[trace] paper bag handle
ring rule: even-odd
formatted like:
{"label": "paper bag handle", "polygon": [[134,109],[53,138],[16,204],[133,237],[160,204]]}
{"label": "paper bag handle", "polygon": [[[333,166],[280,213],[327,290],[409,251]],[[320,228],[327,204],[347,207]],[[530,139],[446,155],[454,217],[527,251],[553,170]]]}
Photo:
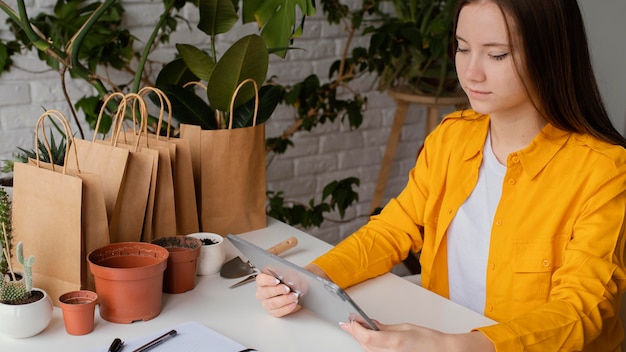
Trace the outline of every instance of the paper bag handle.
{"label": "paper bag handle", "polygon": [[60,122],[65,132],[66,138],[65,153],[63,169],[62,173],[66,175],[66,171],[70,148],[74,149],[77,171],[80,172],[80,168],[78,162],[78,158],[76,148],[74,142],[74,137],[66,117],[58,110],[47,110],[37,119],[35,130],[35,145],[36,163],[37,167],[40,167],[39,140],[39,130],[42,129],[44,145],[48,154],[51,166],[53,171],[56,171],[51,150],[50,145],[45,132],[45,118],[47,117],[54,118]]}
{"label": "paper bag handle", "polygon": [[172,109],[171,102],[165,93],[161,90],[157,88],[151,87],[145,87],[139,90],[138,95],[144,97],[151,92],[155,93],[159,99],[160,103],[160,108],[156,132],[156,137],[157,141],[159,140],[161,128],[162,128],[163,119],[165,107],[164,102],[167,107],[168,115],[168,119],[167,121],[168,125],[166,137],[166,141],[170,139],[170,128],[172,121]]}
{"label": "paper bag handle", "polygon": [[132,110],[133,130],[135,130],[136,123],[135,111],[136,113],[137,104],[139,104],[140,125],[135,144],[135,151],[139,151],[139,144],[143,133],[146,138],[146,147],[149,147],[149,140],[147,134],[147,122],[148,124],[147,114],[148,108],[142,96],[136,93],[127,93],[124,97],[122,102],[124,106],[124,110],[121,115],[118,114],[119,123],[116,123],[118,127],[116,131],[118,138],[120,133],[123,133],[124,142],[127,143],[126,132],[123,128],[123,124],[125,116],[125,110],[129,100],[133,100]]}
{"label": "paper bag handle", "polygon": [[236,88],[231,99],[230,106],[229,123],[228,130],[232,129],[232,126],[234,118],[234,102],[239,91],[246,83],[252,83],[254,87],[255,93],[255,105],[253,119],[253,126],[256,126],[256,122],[258,110],[259,100],[258,86],[255,80],[251,78],[247,78],[240,83]]}
{"label": "paper bag handle", "polygon": [[[206,91],[207,90],[207,86],[200,82],[194,81],[190,81],[192,82],[188,82],[183,85],[183,88],[186,88],[191,85],[199,86],[200,87]],[[219,114],[215,114],[215,117],[217,126],[220,126],[221,123],[220,122]]]}
{"label": "paper bag handle", "polygon": [[[120,109],[122,109],[121,114],[121,121],[123,121],[126,106],[124,101],[125,97],[124,93],[118,92],[113,92],[107,96],[104,100],[103,104],[99,112],[94,131],[94,135],[92,141],[95,142],[98,134],[99,128],[104,112],[109,101],[115,97],[119,97],[120,101],[118,106],[116,110],[112,114],[112,125],[113,131],[112,133],[115,137],[117,125],[121,122],[117,119],[120,115]],[[116,139],[113,137],[111,141],[112,145],[116,143]]]}

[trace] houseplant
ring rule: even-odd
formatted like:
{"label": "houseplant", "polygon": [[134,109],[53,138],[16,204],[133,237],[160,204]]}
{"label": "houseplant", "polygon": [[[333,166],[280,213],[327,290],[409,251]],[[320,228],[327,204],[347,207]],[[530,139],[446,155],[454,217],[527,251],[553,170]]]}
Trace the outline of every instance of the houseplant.
{"label": "houseplant", "polygon": [[[0,332],[10,337],[19,338],[24,338],[33,336],[39,333],[45,329],[51,321],[53,308],[52,302],[50,298],[44,290],[33,288],[32,273],[32,266],[35,260],[33,256],[25,259],[23,253],[23,247],[22,242],[18,242],[16,250],[17,258],[18,262],[23,266],[23,273],[19,274],[14,271],[8,259],[9,269],[0,282]],[[3,254],[5,258],[10,258],[10,252],[8,250],[8,241],[5,237],[5,245],[3,248]],[[5,236],[7,232],[3,229]]]}
{"label": "houseplant", "polygon": [[[207,11],[215,15],[216,23],[214,30],[206,26],[209,35],[220,34],[222,23],[236,23],[231,10],[221,11],[230,1],[183,1],[163,0],[164,9],[149,38],[143,43],[141,52],[131,53],[131,48],[134,37],[120,25],[124,5],[111,0],[102,1],[101,7],[84,0],[58,0],[53,14],[42,14],[31,18],[27,16],[24,1],[18,0],[18,6],[15,11],[5,3],[0,3],[0,8],[9,14],[12,29],[16,35],[16,41],[7,42],[8,53],[14,53],[19,43],[39,49],[40,57],[60,72],[61,91],[65,92],[65,81],[69,71],[72,78],[84,79],[94,86],[99,96],[84,96],[75,104],[68,99],[68,105],[75,117],[74,108],[81,109],[93,129],[99,108],[98,100],[109,92],[124,90],[136,91],[140,84],[150,85],[151,79],[149,73],[155,71],[148,56],[156,46],[167,42],[177,26],[177,18],[186,21],[177,11],[187,4],[198,7],[198,12]],[[351,128],[357,128],[362,120],[363,99],[345,99],[334,91],[334,83],[323,84],[315,76],[311,76],[289,88],[274,84],[262,86],[260,90],[261,102],[259,117],[263,119],[267,99],[280,95],[286,104],[298,107],[298,116],[282,135],[267,139],[267,150],[281,154],[294,143],[290,139],[297,131],[310,131],[317,126],[338,117],[349,119]],[[291,39],[301,33],[305,15],[311,14],[314,9],[311,1],[296,1],[285,4],[245,0],[234,2],[236,11],[240,2],[243,15],[242,23],[253,19],[259,23],[260,35],[268,43],[269,52],[284,52]],[[282,192],[274,191],[269,212],[284,214],[292,224],[301,223],[304,227],[319,226],[324,214],[338,208],[342,216],[345,209],[359,198],[351,188],[359,182],[353,178],[336,182],[324,195],[322,201],[306,209],[292,208],[287,201],[282,202]],[[121,72],[134,72],[131,85],[124,79],[122,84],[116,83],[100,75],[98,67],[122,68]],[[187,51],[196,52],[202,50],[181,44],[179,50],[188,59]],[[108,123],[102,123],[102,132],[109,128]],[[211,48],[209,55],[213,58],[218,57]],[[299,19],[292,15],[299,12],[304,15]],[[39,32],[31,31],[31,27],[37,28]],[[6,61],[11,62],[9,54]],[[206,58],[206,53],[199,56]]]}
{"label": "houseplant", "polygon": [[[0,248],[6,248],[7,253],[11,253],[12,249],[12,232],[11,209],[11,201],[6,191],[3,187],[0,187],[0,224],[3,224],[4,227],[3,232],[4,236],[0,236]],[[9,268],[9,258],[0,253],[0,277],[4,277],[7,272]]]}

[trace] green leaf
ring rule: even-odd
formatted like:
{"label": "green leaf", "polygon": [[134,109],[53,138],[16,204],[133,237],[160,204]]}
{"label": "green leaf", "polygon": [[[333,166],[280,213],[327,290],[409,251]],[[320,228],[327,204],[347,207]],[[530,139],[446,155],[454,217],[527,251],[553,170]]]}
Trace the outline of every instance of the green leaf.
{"label": "green leaf", "polygon": [[211,73],[215,65],[214,59],[209,56],[209,54],[194,46],[186,44],[177,44],[176,46],[179,53],[186,65],[193,74],[202,80],[207,81],[209,80]]}
{"label": "green leaf", "polygon": [[156,87],[163,91],[170,100],[172,108],[172,117],[181,123],[197,125],[206,130],[211,129],[216,129],[217,125],[214,111],[203,99],[196,95],[192,89],[185,89],[179,86],[168,84],[163,84]]}
{"label": "green leaf", "polygon": [[199,81],[200,79],[195,75],[193,73],[182,58],[179,58],[167,64],[162,68],[157,77],[155,85],[158,86],[167,84],[183,86],[185,83]]}
{"label": "green leaf", "polygon": [[[282,100],[283,92],[282,87],[274,85],[267,85],[260,88],[259,93],[259,105],[257,115],[256,124],[264,124],[271,116],[278,104]],[[253,126],[254,120],[255,99],[253,98],[241,105],[234,111],[235,119],[233,122],[233,128],[237,128]]]}
{"label": "green leaf", "polygon": [[198,5],[200,17],[197,27],[206,34],[212,37],[218,34],[228,32],[236,24],[238,17],[236,10],[231,0],[200,0]]}
{"label": "green leaf", "polygon": [[[251,78],[257,83],[259,88],[265,80],[267,74],[269,59],[266,45],[262,38],[257,35],[253,34],[244,37],[233,44],[224,54],[216,64],[209,80],[207,94],[210,104],[216,109],[225,112],[230,111],[230,103],[233,96],[238,85],[245,80]],[[234,105],[236,107],[251,99],[255,94],[252,84],[246,84],[238,92]]]}
{"label": "green leaf", "polygon": [[[305,17],[314,15],[316,11],[313,0],[267,0],[263,1],[255,0],[244,0],[243,7],[243,23],[256,21],[261,28],[261,35],[266,42],[269,48],[288,48],[292,39],[301,35]],[[282,50],[275,53],[279,56],[284,57],[287,50]],[[298,25],[297,12],[298,6],[302,15]]]}

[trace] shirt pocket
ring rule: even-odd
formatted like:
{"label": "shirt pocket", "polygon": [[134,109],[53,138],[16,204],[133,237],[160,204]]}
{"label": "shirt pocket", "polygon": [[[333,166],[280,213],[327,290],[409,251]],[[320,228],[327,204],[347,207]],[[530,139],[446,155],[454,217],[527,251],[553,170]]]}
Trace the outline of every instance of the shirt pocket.
{"label": "shirt pocket", "polygon": [[559,235],[545,241],[533,241],[514,244],[513,257],[513,282],[512,293],[514,303],[525,307],[524,311],[535,308],[547,302],[551,287],[552,273],[562,265],[563,250],[565,241],[565,236]]}

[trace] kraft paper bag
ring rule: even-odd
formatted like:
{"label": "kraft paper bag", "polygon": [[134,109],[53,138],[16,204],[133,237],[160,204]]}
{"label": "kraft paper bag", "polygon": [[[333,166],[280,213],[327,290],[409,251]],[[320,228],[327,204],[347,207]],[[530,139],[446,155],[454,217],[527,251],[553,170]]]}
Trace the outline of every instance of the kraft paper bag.
{"label": "kraft paper bag", "polygon": [[[98,140],[99,143],[129,150],[125,178],[122,188],[119,215],[113,218],[110,224],[110,237],[112,243],[121,242],[132,242],[141,241],[149,200],[155,197],[149,198],[153,179],[154,166],[156,162],[154,153],[141,152],[138,144],[139,140],[133,145],[119,142],[124,120],[125,111],[127,107],[129,96],[125,96],[120,102],[119,112],[113,122],[114,129],[111,140]],[[148,218],[152,219],[151,211]]]}
{"label": "kraft paper bag", "polygon": [[[171,129],[167,127],[167,133],[165,137],[158,134],[148,133],[146,128],[145,134],[149,141],[149,146],[155,146],[161,148],[169,148],[174,186],[175,215],[176,219],[176,234],[183,235],[194,233],[199,231],[199,224],[191,155],[190,147],[187,141],[179,138],[174,138],[170,136]],[[145,98],[150,93],[154,93],[158,98],[160,102],[160,107],[156,131],[161,131],[164,116],[167,106],[168,116],[168,127],[172,123],[171,104],[166,95],[161,91],[155,88],[149,87],[145,87],[140,90],[138,94]],[[134,127],[130,136],[123,136],[131,143],[141,136]]]}
{"label": "kraft paper bag", "polygon": [[[124,189],[123,184],[125,180],[126,167],[129,156],[129,149],[121,148],[108,144],[109,145],[96,142],[97,136],[97,132],[95,132],[92,141],[88,141],[80,139],[74,139],[74,145],[76,149],[76,153],[71,153],[67,161],[72,165],[79,164],[82,171],[97,174],[101,176],[102,180],[103,189],[109,222],[119,222],[119,216],[121,209],[121,204],[122,194]],[[108,102],[113,98],[119,96],[123,100],[124,96],[120,93],[113,93],[107,97],[99,115],[94,131],[98,131],[103,113]]]}
{"label": "kraft paper bag", "polygon": [[142,95],[130,93],[124,97],[125,105],[130,105],[130,101],[134,102],[131,112],[134,120],[136,120],[135,112],[139,106],[140,124],[138,134],[122,132],[121,124],[117,125],[120,131],[117,143],[137,146],[138,151],[154,158],[151,182],[147,208],[141,240],[146,242],[150,242],[160,237],[171,236],[177,234],[176,219],[176,205],[175,201],[173,163],[172,158],[176,156],[176,145],[169,143],[157,143],[147,135],[147,108]]}
{"label": "kraft paper bag", "polygon": [[[201,130],[199,126],[181,124],[181,139],[188,140],[191,150],[195,177],[197,181],[196,191],[200,196],[199,207],[201,230],[225,235],[229,233],[237,234],[265,227],[266,223],[265,201],[266,197],[265,154],[265,124],[256,124],[256,114],[258,107],[258,90],[253,80],[244,80],[234,93],[234,97],[242,85],[249,82],[254,84],[257,94],[253,127],[232,128],[232,118],[228,129],[212,130]],[[233,112],[231,101],[231,117]]]}
{"label": "kraft paper bag", "polygon": [[[43,120],[47,115],[59,119],[65,127],[68,138],[66,146],[66,158],[64,166],[53,165],[33,160],[28,163],[15,163],[14,168],[14,180],[12,218],[15,240],[23,242],[27,256],[34,255],[33,276],[34,286],[45,289],[57,306],[60,294],[73,290],[82,289],[95,290],[93,278],[89,270],[86,258],[88,253],[109,243],[108,225],[104,194],[100,176],[83,172],[77,164],[74,169],[70,169],[67,162],[68,155],[75,151],[72,141],[72,134],[66,120],[60,112],[48,111],[41,117],[37,124],[37,132],[40,126],[43,131]],[[36,146],[39,139],[36,133]]]}

